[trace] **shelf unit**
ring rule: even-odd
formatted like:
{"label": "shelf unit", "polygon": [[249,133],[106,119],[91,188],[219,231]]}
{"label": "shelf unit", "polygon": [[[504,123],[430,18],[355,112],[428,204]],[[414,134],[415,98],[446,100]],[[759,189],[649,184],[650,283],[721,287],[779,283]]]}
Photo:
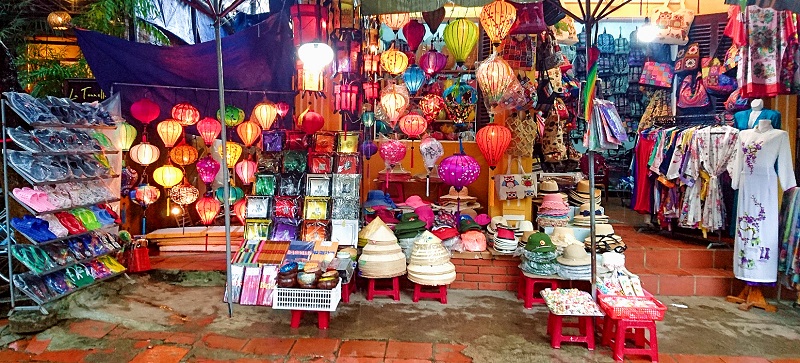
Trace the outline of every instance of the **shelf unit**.
{"label": "shelf unit", "polygon": [[[113,198],[95,203],[48,211],[38,212],[19,200],[10,192],[13,186],[9,185],[8,175],[9,170],[13,170],[28,184],[32,186],[51,185],[70,183],[77,183],[101,180],[108,181],[109,188],[114,195],[119,195],[121,187],[120,177],[122,162],[122,152],[117,150],[47,152],[31,152],[31,155],[43,156],[104,154],[108,156],[113,172],[109,175],[86,178],[75,178],[53,181],[38,182],[31,179],[24,170],[20,170],[6,159],[10,145],[16,145],[8,139],[7,127],[7,107],[13,111],[4,98],[0,102],[0,115],[2,119],[3,151],[3,193],[5,197],[5,210],[9,211],[9,201],[13,200],[34,216],[63,212],[67,212],[75,208],[86,207],[103,203],[118,207],[120,198]],[[38,310],[45,314],[48,313],[44,305],[69,295],[73,293],[124,273],[124,271],[94,280],[91,284],[74,289],[66,293],[43,300],[33,293],[19,288],[15,284],[14,271],[11,263],[15,259],[9,246],[18,243],[18,235],[23,237],[35,245],[45,245],[59,242],[101,231],[117,233],[119,227],[115,224],[105,226],[101,228],[46,241],[38,242],[25,234],[13,228],[10,224],[11,214],[6,217],[6,229],[8,233],[7,245],[2,246],[2,252],[6,253],[8,264],[8,271],[0,271],[0,278],[9,281],[10,301],[13,310]],[[117,126],[101,125],[74,125],[33,123],[32,128],[81,129],[91,129],[102,133],[111,140],[115,140],[114,132]],[[26,272],[21,275],[40,277],[60,271],[75,265],[89,262],[116,252],[112,250],[102,254],[74,261],[68,264],[55,267],[37,274],[32,271]],[[36,306],[18,306],[16,301],[23,300],[26,295]]]}

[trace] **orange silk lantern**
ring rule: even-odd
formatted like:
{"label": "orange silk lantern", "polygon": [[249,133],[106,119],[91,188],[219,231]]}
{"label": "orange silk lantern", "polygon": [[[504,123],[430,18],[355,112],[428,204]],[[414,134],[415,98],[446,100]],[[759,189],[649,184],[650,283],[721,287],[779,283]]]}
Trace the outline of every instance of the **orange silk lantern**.
{"label": "orange silk lantern", "polygon": [[180,122],[175,120],[169,119],[161,122],[157,125],[157,131],[159,135],[165,146],[165,147],[169,148],[173,147],[182,134],[183,128]]}
{"label": "orange silk lantern", "polygon": [[476,141],[482,154],[490,167],[493,171],[500,160],[501,160],[509,145],[512,137],[510,129],[505,126],[492,123],[480,129],[476,134]]}
{"label": "orange silk lantern", "polygon": [[246,221],[247,200],[246,198],[242,198],[233,205],[233,210],[238,220],[244,225]]}
{"label": "orange silk lantern", "polygon": [[213,142],[219,135],[221,131],[221,123],[215,119],[208,117],[201,119],[197,124],[197,129],[205,143],[207,147],[208,146],[212,145]]}
{"label": "orange silk lantern", "polygon": [[219,212],[220,206],[220,202],[216,198],[209,196],[204,196],[198,200],[195,206],[201,220],[204,225],[209,225],[213,224],[215,219]]}
{"label": "orange silk lantern", "polygon": [[262,129],[258,124],[252,121],[247,121],[242,123],[237,126],[237,133],[242,140],[243,143],[248,147],[254,144],[261,134]]}
{"label": "orange silk lantern", "polygon": [[409,104],[409,97],[407,91],[404,86],[396,85],[392,85],[385,88],[380,100],[381,105],[385,115],[389,117],[389,122],[393,129],[397,124],[398,120]]}
{"label": "orange silk lantern", "polygon": [[195,162],[198,158],[199,154],[196,148],[192,146],[187,144],[183,144],[175,147],[169,152],[170,160],[175,163],[182,166],[186,166],[191,164]]}
{"label": "orange silk lantern", "polygon": [[256,105],[253,110],[251,117],[251,120],[255,120],[258,124],[263,130],[269,130],[275,121],[278,114],[278,110],[277,106],[273,103],[268,101],[264,101]]}
{"label": "orange silk lantern", "polygon": [[516,9],[513,5],[508,3],[503,0],[495,0],[495,1],[483,7],[480,16],[480,22],[485,32],[495,47],[499,46],[503,39],[507,36],[513,25],[516,19]]}
{"label": "orange silk lantern", "polygon": [[427,130],[428,123],[424,117],[416,113],[410,113],[399,120],[399,124],[401,131],[407,135],[412,139],[411,146],[411,166],[413,169],[414,163],[414,143],[413,139],[417,138],[423,133]]}
{"label": "orange silk lantern", "polygon": [[198,109],[189,103],[186,102],[177,104],[172,108],[171,112],[172,118],[179,122],[183,126],[188,126],[196,124],[200,119],[200,113]]}

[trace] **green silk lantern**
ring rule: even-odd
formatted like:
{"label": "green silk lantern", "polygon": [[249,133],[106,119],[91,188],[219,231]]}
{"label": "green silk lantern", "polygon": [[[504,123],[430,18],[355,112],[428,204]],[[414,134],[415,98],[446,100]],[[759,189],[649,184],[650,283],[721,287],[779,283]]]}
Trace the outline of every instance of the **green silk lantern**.
{"label": "green silk lantern", "polygon": [[[224,109],[224,122],[226,126],[230,127],[234,127],[238,125],[244,121],[245,116],[245,112],[241,109],[232,105],[226,105]],[[223,120],[222,112],[218,109],[217,115],[217,119]]]}
{"label": "green silk lantern", "polygon": [[471,21],[463,18],[461,18],[449,22],[443,32],[444,41],[448,49],[454,57],[458,65],[462,66],[467,58],[470,54],[477,43],[479,31],[477,25]]}
{"label": "green silk lantern", "polygon": [[117,126],[116,132],[120,145],[120,149],[123,151],[128,151],[131,147],[137,135],[137,132],[134,126],[126,122],[122,122]]}

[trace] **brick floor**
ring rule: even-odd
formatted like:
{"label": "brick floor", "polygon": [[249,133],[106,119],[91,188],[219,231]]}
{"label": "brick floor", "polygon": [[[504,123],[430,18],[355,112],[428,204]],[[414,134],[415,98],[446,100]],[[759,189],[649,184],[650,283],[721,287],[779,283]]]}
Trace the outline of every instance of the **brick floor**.
{"label": "brick floor", "polygon": [[84,320],[80,321],[74,322],[70,325],[70,332],[89,338],[101,339],[114,329],[118,325],[105,322],[90,320]]}

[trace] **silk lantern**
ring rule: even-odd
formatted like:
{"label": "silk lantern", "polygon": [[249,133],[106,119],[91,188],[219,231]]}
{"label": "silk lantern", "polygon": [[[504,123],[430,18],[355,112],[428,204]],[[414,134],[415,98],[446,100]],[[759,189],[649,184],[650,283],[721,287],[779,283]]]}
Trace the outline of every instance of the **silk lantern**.
{"label": "silk lantern", "polygon": [[362,88],[364,92],[364,97],[366,101],[373,101],[378,99],[380,94],[380,86],[379,82],[372,82],[368,81],[362,83]]}
{"label": "silk lantern", "polygon": [[443,94],[443,98],[445,101],[446,108],[450,118],[454,120],[458,124],[460,124],[468,121],[469,116],[474,104],[477,102],[477,90],[462,80],[460,80],[446,89]]}
{"label": "silk lantern", "polygon": [[175,163],[182,166],[186,166],[191,164],[195,162],[198,158],[199,154],[196,148],[190,145],[186,144],[182,144],[175,147],[169,151],[170,160]]}
{"label": "silk lantern", "polygon": [[416,53],[416,52],[424,37],[426,32],[425,26],[417,20],[412,20],[405,24],[402,28],[403,34],[407,42],[412,53]]}
{"label": "silk lantern", "polygon": [[262,129],[263,130],[269,130],[273,124],[276,119],[278,114],[278,110],[277,106],[273,103],[268,101],[264,101],[256,105],[253,110],[251,116],[251,120],[255,119],[255,120]]}
{"label": "silk lantern", "polygon": [[301,113],[298,117],[298,126],[307,134],[313,134],[322,129],[324,125],[324,119],[322,115],[314,111],[309,104],[309,107]]}
{"label": "silk lantern", "polygon": [[357,85],[351,84],[336,84],[334,87],[334,109],[341,113],[345,112],[351,114],[355,114],[359,103],[358,94],[359,90]]}
{"label": "silk lantern", "polygon": [[184,103],[179,103],[174,106],[171,111],[172,118],[179,122],[183,126],[190,126],[196,124],[200,119],[200,114],[199,110],[188,102],[182,102]]}
{"label": "silk lantern", "polygon": [[364,140],[361,144],[359,148],[360,153],[365,156],[366,160],[370,160],[371,157],[378,152],[378,146],[371,140]]}
{"label": "silk lantern", "polygon": [[376,54],[363,54],[363,73],[367,75],[377,73],[380,62],[380,55]]}
{"label": "silk lantern", "polygon": [[199,121],[196,126],[198,131],[204,142],[206,146],[212,145],[214,141],[219,135],[221,131],[221,123],[215,119],[207,117]]}
{"label": "silk lantern", "polygon": [[418,104],[428,122],[432,122],[436,118],[440,111],[444,110],[445,104],[444,100],[441,96],[434,94],[427,94],[421,98]]}
{"label": "silk lantern", "polygon": [[314,42],[316,43],[306,43],[299,47],[297,53],[299,58],[303,64],[303,68],[316,73],[320,72],[329,64],[334,60],[334,51],[327,43]]}
{"label": "silk lantern", "polygon": [[459,66],[463,65],[467,57],[469,56],[476,44],[478,39],[478,27],[472,21],[462,18],[451,21],[445,28],[443,34],[445,44]]}
{"label": "silk lantern", "polygon": [[219,212],[220,206],[220,202],[216,199],[212,197],[208,196],[204,196],[197,201],[195,207],[199,215],[201,220],[204,225],[209,225],[213,224]]}
{"label": "silk lantern", "polygon": [[138,171],[127,166],[122,168],[120,175],[121,177],[121,195],[125,196],[130,194],[128,193],[134,189],[139,179]]}
{"label": "silk lantern", "polygon": [[153,173],[153,177],[156,183],[157,183],[165,188],[170,188],[178,184],[183,179],[184,175],[182,171],[178,168],[170,164],[166,164],[156,169]]}
{"label": "silk lantern", "polygon": [[401,131],[407,135],[412,139],[411,146],[411,169],[414,165],[414,148],[413,139],[417,138],[423,133],[427,130],[428,123],[424,117],[418,114],[414,113],[410,113],[399,120],[399,124]]}
{"label": "silk lantern", "polygon": [[509,127],[493,123],[491,123],[478,130],[476,134],[476,141],[482,154],[490,167],[493,171],[507,150],[511,141],[512,135]]}
{"label": "silk lantern", "polygon": [[410,20],[410,13],[396,13],[394,14],[382,14],[378,17],[382,23],[386,25],[390,28],[396,33],[400,29],[404,27]]}
{"label": "silk lantern", "polygon": [[434,49],[431,49],[420,57],[419,65],[426,74],[431,75],[439,72],[444,69],[447,64],[447,56],[439,52]]}
{"label": "silk lantern", "polygon": [[198,161],[196,166],[200,179],[207,185],[207,189],[209,189],[220,169],[220,164],[209,155],[207,155]]}
{"label": "silk lantern", "polygon": [[[234,186],[230,186],[229,192],[229,196],[228,200],[230,205],[235,204],[235,202],[243,198],[244,198],[244,193],[242,189],[238,187]],[[224,204],[224,187],[218,187],[214,193],[218,201]]]}
{"label": "silk lantern", "polygon": [[419,90],[424,82],[426,78],[425,74],[421,68],[416,65],[412,65],[406,69],[403,73],[403,79],[408,90],[411,95],[415,95]]}
{"label": "silk lantern", "polygon": [[248,185],[252,184],[255,179],[255,174],[257,169],[257,165],[254,161],[248,160],[242,160],[237,163],[235,167],[235,171],[237,175],[244,185]]}
{"label": "silk lantern", "polygon": [[419,149],[422,156],[424,165],[427,169],[426,180],[426,196],[430,196],[430,177],[437,160],[444,155],[444,151],[443,146],[440,141],[432,137],[425,137],[420,143]]}
{"label": "silk lantern", "polygon": [[260,126],[255,122],[251,121],[247,121],[242,123],[237,126],[237,133],[246,147],[250,147],[254,144],[261,134],[262,130]]}
{"label": "silk lantern", "polygon": [[401,115],[405,110],[409,102],[409,98],[404,87],[396,85],[391,85],[385,88],[380,101],[383,111],[388,118],[389,123],[393,129],[394,128]]}
{"label": "silk lantern", "polygon": [[143,142],[134,146],[130,149],[129,155],[133,161],[142,166],[146,167],[158,160],[160,153],[159,149],[155,146],[149,143],[143,138]]}
{"label": "silk lantern", "polygon": [[158,188],[144,183],[139,185],[136,189],[131,191],[130,194],[131,200],[138,204],[144,208],[146,208],[154,203],[158,200],[160,196],[160,192]]}
{"label": "silk lantern", "polygon": [[361,121],[365,127],[372,127],[375,122],[375,115],[373,105],[366,103],[362,105]]}
{"label": "silk lantern", "polygon": [[445,7],[440,8],[429,12],[422,12],[423,19],[428,26],[430,32],[436,36],[439,27],[445,18],[446,12]]}
{"label": "silk lantern", "polygon": [[182,125],[177,120],[167,119],[158,123],[157,128],[157,132],[159,136],[167,149],[173,147],[180,137],[182,133],[183,129]]}
{"label": "silk lantern", "polygon": [[404,71],[407,67],[409,63],[408,57],[405,53],[400,51],[395,48],[393,44],[391,48],[381,54],[381,67],[387,72],[393,75],[397,75]]}
{"label": "silk lantern", "polygon": [[129,151],[137,135],[137,132],[134,126],[126,122],[121,122],[118,126],[115,132],[118,139],[120,143],[120,149],[123,151]]}
{"label": "silk lantern", "polygon": [[227,127],[234,127],[238,125],[244,121],[245,115],[244,111],[236,106],[230,105],[225,105],[224,110],[218,110],[216,115],[218,120],[224,120],[224,122]]}
{"label": "silk lantern", "polygon": [[184,180],[184,182],[171,188],[169,192],[169,196],[172,201],[177,204],[184,206],[190,204],[194,202],[198,199],[199,195],[199,190],[195,187]]}
{"label": "silk lantern", "polygon": [[312,3],[304,4],[295,4],[290,7],[290,13],[293,32],[294,45],[299,46],[306,43],[323,40],[328,31],[329,9],[318,2],[316,4]]}
{"label": "silk lantern", "polygon": [[496,0],[493,2],[483,6],[480,16],[480,22],[485,32],[490,39],[494,47],[499,46],[501,42],[508,34],[516,20],[516,9],[513,5],[508,3],[503,0]]}
{"label": "silk lantern", "polygon": [[439,176],[445,184],[454,187],[458,192],[466,186],[474,182],[479,177],[481,169],[479,163],[472,157],[462,152],[445,158],[438,166],[438,172]]}
{"label": "silk lantern", "polygon": [[476,77],[480,88],[483,93],[485,102],[489,113],[494,114],[498,105],[500,100],[508,87],[512,82],[515,76],[513,70],[507,62],[500,56],[495,53],[491,55],[476,68]]}
{"label": "silk lantern", "polygon": [[285,102],[281,101],[276,104],[277,111],[278,115],[282,118],[286,116],[287,115],[290,108],[289,104]]}
{"label": "silk lantern", "polygon": [[159,117],[160,113],[160,107],[154,102],[148,98],[142,98],[131,105],[130,111],[132,116],[139,121],[146,125],[154,120]]}
{"label": "silk lantern", "polygon": [[247,199],[242,199],[238,201],[233,205],[233,210],[237,218],[243,226],[246,222]]}
{"label": "silk lantern", "polygon": [[[233,168],[235,164],[239,159],[243,151],[243,149],[241,145],[235,142],[227,141],[226,144],[226,156],[225,160],[228,168]],[[219,155],[223,155],[221,147],[218,151]]]}

